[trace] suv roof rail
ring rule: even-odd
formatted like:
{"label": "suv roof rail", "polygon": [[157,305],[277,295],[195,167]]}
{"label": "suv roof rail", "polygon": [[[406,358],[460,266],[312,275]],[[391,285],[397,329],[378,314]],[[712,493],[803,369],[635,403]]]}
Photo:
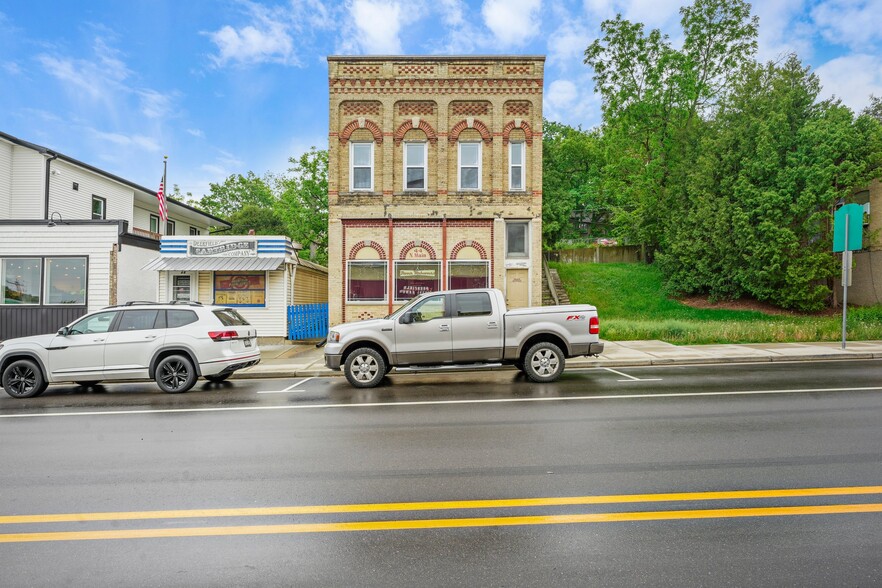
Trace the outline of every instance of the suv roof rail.
{"label": "suv roof rail", "polygon": [[177,300],[173,300],[175,301],[170,301],[168,304],[176,305],[179,304],[191,306],[203,306],[202,302],[195,301]]}

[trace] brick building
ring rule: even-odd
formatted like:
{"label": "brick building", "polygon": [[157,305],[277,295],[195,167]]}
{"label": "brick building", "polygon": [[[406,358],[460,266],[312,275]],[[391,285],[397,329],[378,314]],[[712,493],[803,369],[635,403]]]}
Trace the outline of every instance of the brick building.
{"label": "brick building", "polygon": [[329,280],[330,324],[384,316],[409,298],[424,291],[474,287],[501,288],[510,307],[538,305],[541,301],[542,107],[544,56],[328,57],[330,108],[329,159]]}

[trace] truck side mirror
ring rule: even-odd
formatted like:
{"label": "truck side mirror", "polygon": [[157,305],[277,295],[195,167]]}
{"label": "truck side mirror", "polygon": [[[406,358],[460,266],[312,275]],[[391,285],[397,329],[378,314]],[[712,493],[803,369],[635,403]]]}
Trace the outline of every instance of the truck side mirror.
{"label": "truck side mirror", "polygon": [[405,312],[401,317],[399,322],[402,324],[411,324],[413,321],[413,314],[410,312]]}
{"label": "truck side mirror", "polygon": [[60,329],[57,333],[59,335],[64,337],[68,336],[70,332],[70,328],[66,326]]}

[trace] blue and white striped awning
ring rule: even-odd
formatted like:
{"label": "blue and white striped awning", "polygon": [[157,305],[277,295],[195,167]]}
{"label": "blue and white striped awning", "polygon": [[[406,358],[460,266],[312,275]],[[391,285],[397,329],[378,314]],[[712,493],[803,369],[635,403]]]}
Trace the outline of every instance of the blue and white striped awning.
{"label": "blue and white striped awning", "polygon": [[285,261],[285,257],[159,257],[145,265],[141,270],[154,271],[258,271],[277,270]]}

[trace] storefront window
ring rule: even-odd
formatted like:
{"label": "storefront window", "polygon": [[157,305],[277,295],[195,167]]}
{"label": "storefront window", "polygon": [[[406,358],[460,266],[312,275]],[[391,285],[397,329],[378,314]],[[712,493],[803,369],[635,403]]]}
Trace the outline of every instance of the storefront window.
{"label": "storefront window", "polygon": [[448,264],[448,283],[450,289],[460,289],[483,288],[489,287],[489,263],[486,261],[450,261]]}
{"label": "storefront window", "polygon": [[428,292],[440,290],[440,262],[395,262],[395,300],[409,300],[415,296]]}
{"label": "storefront window", "polygon": [[387,262],[383,261],[349,261],[347,274],[348,278],[347,301],[386,301],[386,293]]}
{"label": "storefront window", "polygon": [[86,305],[86,258],[45,258],[46,270],[45,305]]}
{"label": "storefront window", "polygon": [[266,288],[266,276],[265,272],[254,273],[241,272],[237,273],[214,273],[214,303],[219,305],[234,306],[265,306]]}
{"label": "storefront window", "polygon": [[0,279],[3,285],[4,293],[1,303],[7,305],[32,304],[40,304],[40,288],[42,269],[42,258],[8,258],[0,260]]}

